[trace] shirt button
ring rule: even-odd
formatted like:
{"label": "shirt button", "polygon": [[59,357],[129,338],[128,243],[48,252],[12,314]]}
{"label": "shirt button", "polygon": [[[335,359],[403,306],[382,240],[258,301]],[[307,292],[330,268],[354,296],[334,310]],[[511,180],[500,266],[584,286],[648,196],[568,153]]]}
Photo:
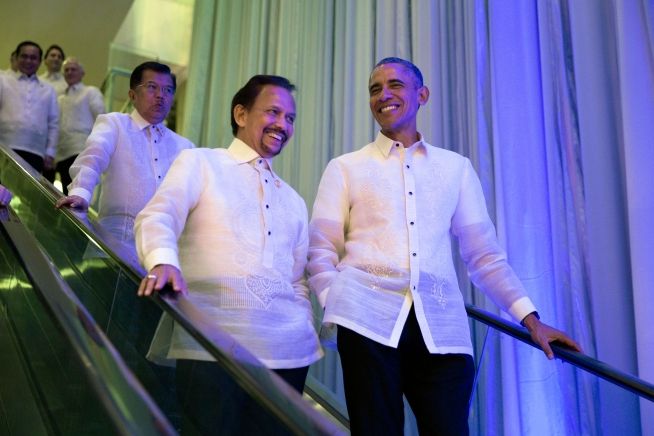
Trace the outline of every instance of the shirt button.
{"label": "shirt button", "polygon": [[406,168],[409,169],[410,167],[410,165],[406,165]]}
{"label": "shirt button", "polygon": [[269,205],[267,204],[265,205],[266,209],[269,209]]}
{"label": "shirt button", "polygon": [[414,221],[412,221],[411,220],[410,225],[414,225]]}
{"label": "shirt button", "polygon": [[161,179],[161,176],[159,174],[158,178]]}
{"label": "shirt button", "polygon": [[415,252],[411,254],[413,255],[412,256],[416,257],[417,255],[417,253]]}
{"label": "shirt button", "polygon": [[158,158],[153,159],[156,161],[158,161]]}
{"label": "shirt button", "polygon": [[265,183],[268,183],[268,181],[269,180],[265,179]]}
{"label": "shirt button", "polygon": [[413,192],[411,191],[409,191],[409,195],[413,195]]}
{"label": "shirt button", "polygon": [[262,164],[262,160],[259,160],[258,163],[261,164]]}
{"label": "shirt button", "polygon": [[396,143],[395,146],[398,147],[399,147],[399,143]]}
{"label": "shirt button", "polygon": [[267,234],[270,235],[271,235],[271,231],[268,231]]}

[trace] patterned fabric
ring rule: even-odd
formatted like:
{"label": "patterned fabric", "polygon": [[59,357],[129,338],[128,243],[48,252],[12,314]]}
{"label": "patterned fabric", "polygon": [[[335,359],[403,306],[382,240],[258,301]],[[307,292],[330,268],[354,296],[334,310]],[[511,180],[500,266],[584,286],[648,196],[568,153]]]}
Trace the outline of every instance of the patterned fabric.
{"label": "patterned fabric", "polygon": [[86,147],[70,168],[70,174],[73,180],[69,187],[69,195],[77,195],[90,202],[95,187],[102,181],[102,189],[100,194],[98,212],[100,223],[117,238],[122,241],[133,241],[133,230],[134,218],[150,199],[161,183],[171,165],[181,150],[195,147],[190,141],[176,134],[163,125],[150,125],[134,110],[131,114],[111,113],[98,116],[92,131],[86,142]]}
{"label": "patterned fabric", "polygon": [[39,80],[36,75],[28,77],[21,73],[9,71],[0,75],[0,142],[10,148],[25,151],[42,157],[46,156],[55,157],[59,126],[59,111],[54,89],[49,85]]}
{"label": "patterned fabric", "polygon": [[377,140],[358,151],[341,156],[329,163],[322,178],[313,210],[308,270],[310,274],[309,282],[326,311],[323,322],[339,324],[385,345],[396,347],[412,303],[427,346],[431,353],[472,353],[467,317],[452,259],[450,233],[458,237],[462,258],[466,262],[472,281],[518,321],[535,309],[516,276],[506,262],[506,256],[498,245],[493,226],[488,216],[480,183],[468,159],[452,152],[436,148],[421,140],[407,148],[379,133]]}
{"label": "patterned fabric", "polygon": [[[171,168],[159,190],[136,219],[136,240],[139,257],[148,271],[158,264],[171,264],[181,270],[190,290],[189,300],[209,318],[251,352],[269,368],[296,368],[309,365],[321,357],[322,353],[313,323],[313,315],[304,274],[308,244],[308,216],[305,203],[299,195],[270,169],[270,162],[260,157],[242,141],[235,139],[228,149],[199,149],[182,152]],[[169,358],[213,359],[198,344],[176,325],[171,332],[165,328],[159,328],[151,349],[151,358],[158,360],[164,355]]]}

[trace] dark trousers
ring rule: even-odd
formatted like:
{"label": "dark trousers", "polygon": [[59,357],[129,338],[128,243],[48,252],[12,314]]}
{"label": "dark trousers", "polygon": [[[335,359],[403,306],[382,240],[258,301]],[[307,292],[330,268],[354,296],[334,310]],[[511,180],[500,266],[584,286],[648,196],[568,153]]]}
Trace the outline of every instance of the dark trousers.
{"label": "dark trousers", "polygon": [[68,195],[68,191],[67,187],[72,181],[71,177],[69,173],[69,170],[72,165],[77,157],[77,155],[68,158],[57,163],[55,171],[59,173],[64,195]]}
{"label": "dark trousers", "polygon": [[416,417],[420,435],[468,435],[468,419],[469,403],[474,376],[474,363],[471,356],[464,354],[430,354],[424,343],[413,307],[402,333],[397,349],[380,344],[339,325],[337,343],[342,365],[346,400],[352,435],[403,435],[404,415],[403,394],[405,395]]}
{"label": "dark trousers", "polygon": [[52,183],[54,183],[57,173],[59,173],[63,191],[64,195],[68,195],[68,186],[72,180],[69,173],[69,169],[72,165],[77,157],[77,154],[71,157],[61,161],[57,163],[55,168],[51,170],[43,170],[42,173],[45,178]]}
{"label": "dark trousers", "polygon": [[12,150],[20,156],[40,174],[43,170],[44,164],[44,160],[42,156],[22,150]]}
{"label": "dark trousers", "polygon": [[[279,430],[282,426],[276,418],[267,414],[257,402],[246,394],[229,375],[214,362],[191,360],[177,360],[176,375],[177,396],[183,413],[181,435],[204,435],[219,434],[223,435],[270,434],[285,434]],[[302,393],[309,366],[300,368],[273,370],[297,391]]]}

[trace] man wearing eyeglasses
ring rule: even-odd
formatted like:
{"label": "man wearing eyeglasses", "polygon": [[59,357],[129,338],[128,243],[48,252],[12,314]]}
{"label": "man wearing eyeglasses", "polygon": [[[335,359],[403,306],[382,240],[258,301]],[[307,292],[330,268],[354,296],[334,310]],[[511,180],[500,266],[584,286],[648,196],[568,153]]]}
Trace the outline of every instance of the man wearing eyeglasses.
{"label": "man wearing eyeglasses", "polygon": [[167,128],[163,123],[171,108],[176,88],[175,77],[168,66],[155,62],[145,62],[134,69],[130,78],[129,96],[134,108],[131,114],[113,113],[99,115],[86,142],[86,147],[70,168],[72,182],[68,187],[69,195],[61,198],[55,205],[59,208],[65,206],[83,210],[87,209],[95,188],[103,177],[98,210],[99,220],[105,229],[120,241],[134,243],[133,228],[134,218],[150,199],[163,180],[173,161],[182,150],[194,147],[193,143]]}

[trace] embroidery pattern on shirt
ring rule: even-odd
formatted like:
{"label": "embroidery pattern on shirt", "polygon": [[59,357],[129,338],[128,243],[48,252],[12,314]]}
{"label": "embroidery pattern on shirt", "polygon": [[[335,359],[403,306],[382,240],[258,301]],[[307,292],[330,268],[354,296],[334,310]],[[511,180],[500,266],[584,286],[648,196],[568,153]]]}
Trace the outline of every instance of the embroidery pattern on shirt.
{"label": "embroidery pattern on shirt", "polygon": [[383,279],[390,277],[392,273],[392,269],[388,266],[384,265],[379,265],[365,264],[364,269],[367,273],[371,275],[371,281],[370,288],[376,291],[381,289],[381,284]]}
{"label": "embroidery pattern on shirt", "polygon": [[438,163],[434,163],[430,168],[431,172],[427,183],[423,183],[420,187],[421,200],[418,204],[421,213],[426,219],[433,220],[443,218],[439,215],[442,213],[442,209],[434,206],[443,202],[444,188],[447,184],[443,171]]}
{"label": "embroidery pattern on shirt", "polygon": [[445,293],[447,289],[447,281],[443,278],[439,278],[433,275],[434,274],[429,274],[432,283],[430,291],[431,295],[435,298],[436,302],[444,309],[447,304],[447,298],[445,297]]}
{"label": "embroidery pattern on shirt", "polygon": [[375,211],[377,211],[384,208],[385,203],[380,200],[384,198],[384,193],[389,193],[392,187],[390,182],[381,172],[378,168],[372,168],[368,170],[361,188],[361,197],[367,206]]}
{"label": "embroidery pattern on shirt", "polygon": [[247,290],[260,300],[266,309],[268,309],[274,299],[283,293],[284,285],[281,281],[267,278],[262,276],[255,275],[251,275],[246,278],[246,286]]}

